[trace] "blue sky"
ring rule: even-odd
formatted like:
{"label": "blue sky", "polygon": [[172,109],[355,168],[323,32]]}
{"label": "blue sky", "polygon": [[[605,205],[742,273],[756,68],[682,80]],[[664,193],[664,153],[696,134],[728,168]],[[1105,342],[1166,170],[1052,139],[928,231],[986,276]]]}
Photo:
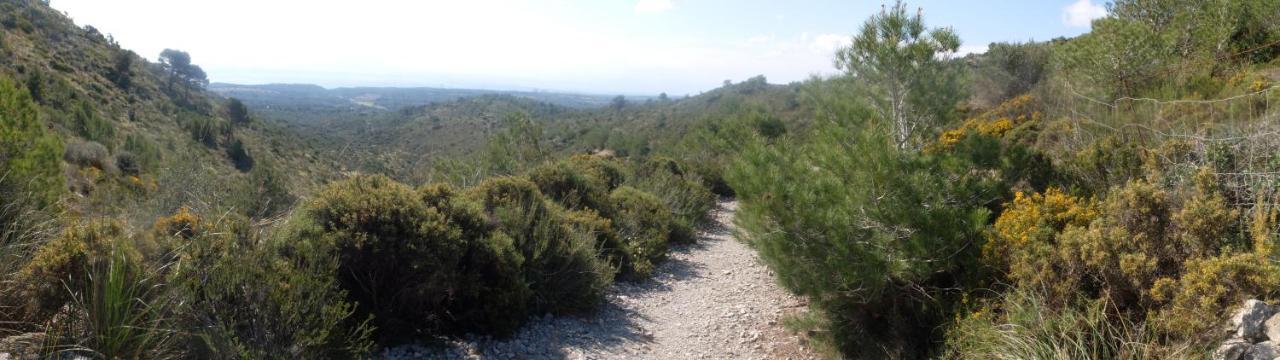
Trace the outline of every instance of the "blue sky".
{"label": "blue sky", "polygon": [[[51,4],[83,25],[89,24],[112,36],[124,46],[152,59],[164,48],[186,49],[215,82],[258,83],[311,83],[327,86],[432,86],[506,89],[538,89],[609,94],[695,93],[718,86],[725,79],[737,81],[762,73],[774,84],[801,80],[812,74],[833,74],[832,55],[884,1],[648,0],[482,0],[454,1],[369,0],[361,1],[313,0],[116,0],[54,0]],[[923,7],[929,26],[952,26],[963,38],[965,51],[982,51],[990,42],[1040,40],[1088,32],[1088,20],[1106,14],[1099,0],[1009,1],[908,1],[910,8]]]}

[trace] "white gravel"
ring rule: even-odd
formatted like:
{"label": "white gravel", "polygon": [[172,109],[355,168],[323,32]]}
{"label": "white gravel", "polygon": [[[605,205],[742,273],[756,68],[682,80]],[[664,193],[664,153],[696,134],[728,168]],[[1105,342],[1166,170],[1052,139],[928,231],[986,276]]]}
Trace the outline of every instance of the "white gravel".
{"label": "white gravel", "polygon": [[703,231],[696,245],[672,247],[669,259],[660,265],[652,279],[639,284],[617,283],[608,293],[606,302],[594,314],[584,317],[545,317],[531,321],[509,340],[478,337],[451,340],[443,347],[402,346],[386,350],[380,355],[387,359],[781,359],[815,359],[802,338],[784,329],[781,324],[784,315],[805,310],[806,303],[777,286],[771,273],[758,259],[755,252],[732,237],[732,219],[737,202],[721,202],[714,214],[715,225]]}

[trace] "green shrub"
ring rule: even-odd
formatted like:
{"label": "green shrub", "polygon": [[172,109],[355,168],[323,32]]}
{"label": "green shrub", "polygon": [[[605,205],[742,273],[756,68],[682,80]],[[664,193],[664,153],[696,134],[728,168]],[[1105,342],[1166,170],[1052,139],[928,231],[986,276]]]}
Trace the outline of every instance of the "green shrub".
{"label": "green shrub", "polygon": [[715,196],[701,179],[692,174],[686,175],[682,167],[674,160],[667,158],[654,158],[644,163],[633,182],[633,186],[658,196],[673,213],[673,220],[670,227],[671,231],[669,238],[671,242],[687,244],[695,242],[697,228],[705,224],[710,211],[714,208],[716,200]]}
{"label": "green shrub", "polygon": [[245,213],[250,216],[264,218],[273,216],[293,208],[297,199],[289,190],[289,184],[283,175],[273,162],[261,161],[248,172],[248,189],[244,192],[250,197],[246,206]]}
{"label": "green shrub", "polygon": [[231,161],[235,168],[243,172],[248,171],[254,168],[254,158],[250,155],[249,151],[240,139],[234,139],[227,145],[226,152],[228,159]]}
{"label": "green shrub", "polygon": [[608,192],[607,185],[604,180],[583,172],[581,168],[576,167],[566,161],[542,164],[529,172],[529,177],[537,186],[542,193],[566,208],[576,210],[584,210],[588,209],[607,214],[613,212],[608,206],[607,196]]}
{"label": "green shrub", "polygon": [[29,194],[30,198],[37,200],[34,205],[42,207],[54,203],[61,194],[65,193],[65,181],[62,175],[59,158],[64,153],[63,144],[59,137],[45,129],[38,119],[38,112],[28,93],[7,78],[0,77],[0,179],[0,183],[6,190]]}
{"label": "green shrub", "polygon": [[923,156],[915,152],[898,150],[885,130],[870,122],[852,121],[860,118],[855,111],[849,117],[815,130],[812,140],[799,143],[783,142],[749,147],[729,170],[728,178],[740,201],[736,222],[742,227],[744,238],[761,256],[785,287],[809,298],[815,310],[821,313],[829,327],[823,330],[845,357],[895,357],[912,358],[929,356],[943,337],[942,324],[952,319],[960,300],[960,289],[988,286],[978,264],[983,230],[990,214],[985,205],[999,198],[999,179],[984,168],[951,156]]}
{"label": "green shrub", "polygon": [[114,166],[124,174],[130,176],[137,176],[141,174],[143,169],[138,157],[129,151],[121,151],[116,154],[114,161]]}
{"label": "green shrub", "polygon": [[609,157],[597,155],[578,154],[570,157],[567,161],[573,167],[589,177],[592,181],[597,183],[607,191],[612,191],[622,184],[625,180],[625,170],[623,165],[619,161]]}
{"label": "green shrub", "polygon": [[[442,187],[426,187],[420,192],[381,176],[354,178],[330,184],[303,211],[305,222],[315,225],[302,226],[299,236],[309,242],[331,248],[338,260],[337,279],[363,313],[371,315],[384,339],[392,335],[407,336],[419,331],[430,334],[459,329],[509,330],[525,317],[524,305],[530,292],[523,282],[513,280],[520,275],[520,255],[512,251],[510,240],[492,232],[477,207],[455,197],[452,191]],[[482,319],[453,317],[456,313],[487,317]]]}
{"label": "green shrub", "polygon": [[185,342],[189,349],[185,356],[203,358],[359,358],[367,355],[371,347],[369,319],[356,314],[355,305],[346,299],[347,293],[338,286],[336,257],[315,248],[298,247],[286,241],[287,231],[276,231],[277,237],[261,238],[246,218],[234,216],[221,218],[216,224],[208,224],[189,212],[180,211],[182,221],[157,221],[169,224],[196,224],[204,230],[186,237],[183,232],[163,231],[158,235],[172,242],[182,243],[173,250],[178,256],[172,267],[171,283],[184,303],[176,309],[178,322],[196,326]]}
{"label": "green shrub", "polygon": [[82,101],[76,107],[73,114],[73,122],[72,127],[77,134],[91,141],[111,144],[115,134],[115,129],[111,122],[98,116],[87,101]]}
{"label": "green shrub", "polygon": [[668,238],[672,221],[672,212],[656,196],[628,186],[623,186],[610,193],[610,201],[617,212],[613,220],[619,236],[633,254],[631,266],[623,269],[622,275],[629,280],[645,279],[651,274],[656,263],[665,257],[668,247]]}
{"label": "green shrub", "polygon": [[123,149],[127,152],[133,154],[136,158],[140,171],[152,172],[159,164],[161,157],[159,148],[154,142],[149,140],[145,136],[131,134],[125,138]]}
{"label": "green shrub", "polygon": [[601,300],[604,290],[612,280],[613,272],[605,261],[598,258],[593,236],[577,233],[565,218],[565,210],[546,199],[534,183],[527,179],[516,177],[501,177],[490,179],[469,190],[468,196],[481,204],[486,214],[497,221],[497,229],[512,239],[516,250],[523,259],[522,273],[533,295],[531,310],[535,312],[571,312],[591,309]]}
{"label": "green shrub", "polygon": [[567,211],[564,217],[575,234],[581,234],[590,240],[598,251],[599,257],[613,269],[615,273],[628,273],[634,265],[634,252],[630,245],[622,240],[615,229],[611,220],[603,217],[591,210]]}

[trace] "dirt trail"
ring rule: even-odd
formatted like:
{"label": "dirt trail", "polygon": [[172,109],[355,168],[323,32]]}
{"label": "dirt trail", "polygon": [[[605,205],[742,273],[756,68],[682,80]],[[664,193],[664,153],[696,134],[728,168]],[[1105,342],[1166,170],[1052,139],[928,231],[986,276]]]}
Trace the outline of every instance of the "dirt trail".
{"label": "dirt trail", "polygon": [[617,283],[609,292],[606,303],[594,314],[587,317],[546,317],[529,323],[512,338],[500,341],[482,337],[453,341],[447,349],[429,349],[412,346],[393,349],[382,354],[385,358],[408,359],[421,358],[568,359],[809,359],[814,357],[801,338],[785,330],[780,323],[784,315],[805,309],[803,300],[789,294],[774,282],[773,275],[757,258],[755,252],[733,238],[731,228],[736,202],[720,202],[714,214],[715,225],[702,233],[697,244],[673,248],[668,260],[659,266],[652,280],[637,284]]}

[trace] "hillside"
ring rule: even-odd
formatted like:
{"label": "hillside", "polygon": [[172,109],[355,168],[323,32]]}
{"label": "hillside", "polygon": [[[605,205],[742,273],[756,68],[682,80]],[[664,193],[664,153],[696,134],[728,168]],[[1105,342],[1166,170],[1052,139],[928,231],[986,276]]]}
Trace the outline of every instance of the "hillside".
{"label": "hillside", "polygon": [[[42,1],[0,2],[0,140],[0,358],[94,357],[102,358],[363,358],[382,348],[473,333],[510,334],[537,315],[588,313],[600,304],[615,281],[647,282],[673,243],[693,243],[716,201],[704,181],[672,160],[574,154],[543,145],[541,128],[588,111],[537,101],[586,101],[567,94],[480,94],[389,111],[385,107],[474,93],[433,89],[339,89],[332,91],[306,86],[270,86],[291,95],[261,98],[288,103],[278,107],[221,96],[208,89],[207,75],[186,52],[166,48],[155,64],[123,48],[91,27],[80,27]],[[414,172],[443,163],[454,164],[467,181],[451,181]]]}
{"label": "hillside", "polygon": [[[260,121],[231,122],[224,98],[205,92],[200,86],[172,86],[165,68],[123,48],[90,26],[80,27],[44,4],[34,1],[15,1],[0,3],[0,17],[5,25],[1,36],[5,61],[0,64],[0,73],[22,84],[38,105],[40,120],[56,132],[66,146],[64,171],[75,196],[68,199],[68,208],[84,214],[136,213],[137,226],[148,226],[151,218],[198,203],[211,208],[230,208],[259,216],[288,207],[292,200],[289,191],[301,191],[321,182],[333,166],[329,161],[312,157],[313,150],[277,125]],[[137,193],[142,196],[120,196],[121,192]]]}

